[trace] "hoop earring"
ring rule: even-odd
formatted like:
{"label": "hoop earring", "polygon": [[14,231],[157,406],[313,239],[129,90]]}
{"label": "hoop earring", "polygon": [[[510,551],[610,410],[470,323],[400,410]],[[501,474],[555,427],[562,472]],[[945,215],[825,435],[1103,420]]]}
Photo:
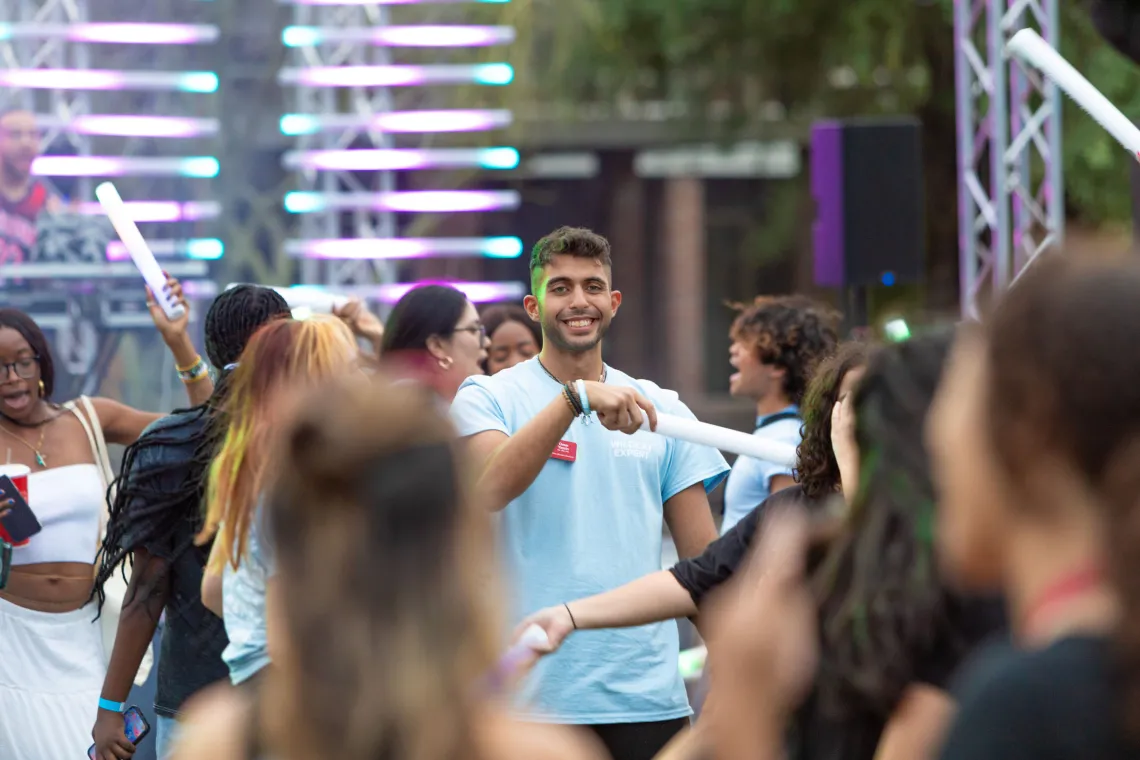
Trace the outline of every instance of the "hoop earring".
{"label": "hoop earring", "polygon": [[39,394],[41,398],[45,396],[45,384],[41,378],[38,383]]}
{"label": "hoop earring", "polygon": [[438,360],[439,367],[443,370],[447,370],[451,368],[454,362],[452,357],[449,356],[442,359]]}

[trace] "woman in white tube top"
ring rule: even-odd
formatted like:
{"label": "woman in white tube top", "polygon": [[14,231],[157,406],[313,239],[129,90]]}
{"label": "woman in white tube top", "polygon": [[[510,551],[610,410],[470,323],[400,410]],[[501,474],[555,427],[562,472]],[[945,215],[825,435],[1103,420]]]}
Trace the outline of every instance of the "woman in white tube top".
{"label": "woman in white tube top", "polygon": [[[28,501],[43,529],[26,544],[13,550],[10,577],[0,596],[0,755],[7,760],[79,760],[86,757],[106,666],[99,622],[90,600],[106,490],[101,469],[79,415],[93,430],[100,427],[108,444],[130,444],[161,414],[142,412],[106,398],[89,399],[94,418],[89,420],[82,404],[61,406],[50,402],[54,381],[53,361],[45,335],[30,317],[16,309],[0,308],[0,461],[30,467]],[[167,283],[171,295],[187,309],[183,318],[171,322],[157,306],[150,308],[156,324],[173,353],[192,405],[206,401],[213,384],[185,331],[189,313],[177,281]],[[0,494],[0,513],[8,506],[8,497]]]}

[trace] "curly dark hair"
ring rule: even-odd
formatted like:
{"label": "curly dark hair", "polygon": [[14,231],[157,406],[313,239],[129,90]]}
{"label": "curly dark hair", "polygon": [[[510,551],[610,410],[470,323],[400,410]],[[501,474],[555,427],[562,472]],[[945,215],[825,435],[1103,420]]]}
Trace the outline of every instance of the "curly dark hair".
{"label": "curly dark hair", "polygon": [[835,353],[825,359],[818,365],[804,394],[801,410],[802,419],[801,442],[797,449],[797,464],[794,475],[805,496],[813,499],[827,497],[840,487],[840,474],[831,439],[831,423],[832,411],[839,398],[840,387],[848,373],[866,366],[871,348],[867,342],[851,341],[841,343]]}
{"label": "curly dark hair", "polygon": [[847,524],[814,577],[820,604],[824,657],[817,682],[824,706],[832,712],[849,713],[855,706],[885,716],[894,709],[907,686],[915,680],[917,661],[947,624],[951,598],[942,583],[935,556],[934,527],[935,497],[923,435],[925,420],[950,350],[955,331],[947,329],[875,350],[854,398],[856,441],[860,456],[860,484],[847,517]]}
{"label": "curly dark hair", "polygon": [[787,296],[759,296],[750,304],[729,304],[740,312],[732,324],[730,335],[734,341],[752,342],[759,361],[786,369],[783,391],[791,402],[798,405],[802,402],[807,383],[819,361],[834,351],[838,342],[838,332],[841,314],[826,305],[805,296],[791,295]]}

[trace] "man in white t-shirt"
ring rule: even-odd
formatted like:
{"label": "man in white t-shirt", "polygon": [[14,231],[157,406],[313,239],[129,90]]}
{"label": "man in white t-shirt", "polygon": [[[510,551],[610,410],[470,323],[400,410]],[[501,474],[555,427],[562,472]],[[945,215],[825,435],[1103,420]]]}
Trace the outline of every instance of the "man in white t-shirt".
{"label": "man in white t-shirt", "polygon": [[[799,407],[814,365],[836,350],[839,316],[835,311],[804,296],[761,297],[741,309],[731,329],[730,363],[738,371],[729,378],[732,395],[755,400],[757,415],[754,435],[795,446],[800,445],[802,424]],[[735,460],[725,488],[725,513],[721,531],[726,532],[773,493],[793,485],[793,471],[787,466],[742,456]]]}

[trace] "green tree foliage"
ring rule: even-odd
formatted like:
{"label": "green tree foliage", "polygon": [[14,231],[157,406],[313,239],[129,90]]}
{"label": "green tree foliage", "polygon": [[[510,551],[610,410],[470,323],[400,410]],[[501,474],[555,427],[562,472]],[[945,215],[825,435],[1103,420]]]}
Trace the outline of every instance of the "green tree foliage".
{"label": "green tree foliage", "polygon": [[[1064,165],[1067,202],[1073,214],[1092,224],[1119,222],[1129,218],[1131,205],[1129,174],[1132,164],[1126,152],[1103,130],[1077,106],[1067,101],[1064,113]],[[1098,34],[1081,4],[1062,1],[1061,41],[1063,54],[1094,84],[1131,119],[1140,121],[1140,68],[1114,51]]]}
{"label": "green tree foliage", "polygon": [[[952,116],[954,107],[952,0],[657,0],[517,0],[503,10],[520,29],[520,43],[514,50],[527,101],[617,101],[623,99],[669,99],[688,104],[689,126],[726,136],[763,126],[764,105],[776,102],[794,123],[821,116],[915,113],[928,118]],[[1072,213],[1096,223],[1128,218],[1128,158],[1102,129],[1069,103],[1064,110],[1065,176]],[[1140,119],[1140,69],[1116,53],[1094,30],[1082,2],[1061,0],[1061,51],[1128,115]]]}

